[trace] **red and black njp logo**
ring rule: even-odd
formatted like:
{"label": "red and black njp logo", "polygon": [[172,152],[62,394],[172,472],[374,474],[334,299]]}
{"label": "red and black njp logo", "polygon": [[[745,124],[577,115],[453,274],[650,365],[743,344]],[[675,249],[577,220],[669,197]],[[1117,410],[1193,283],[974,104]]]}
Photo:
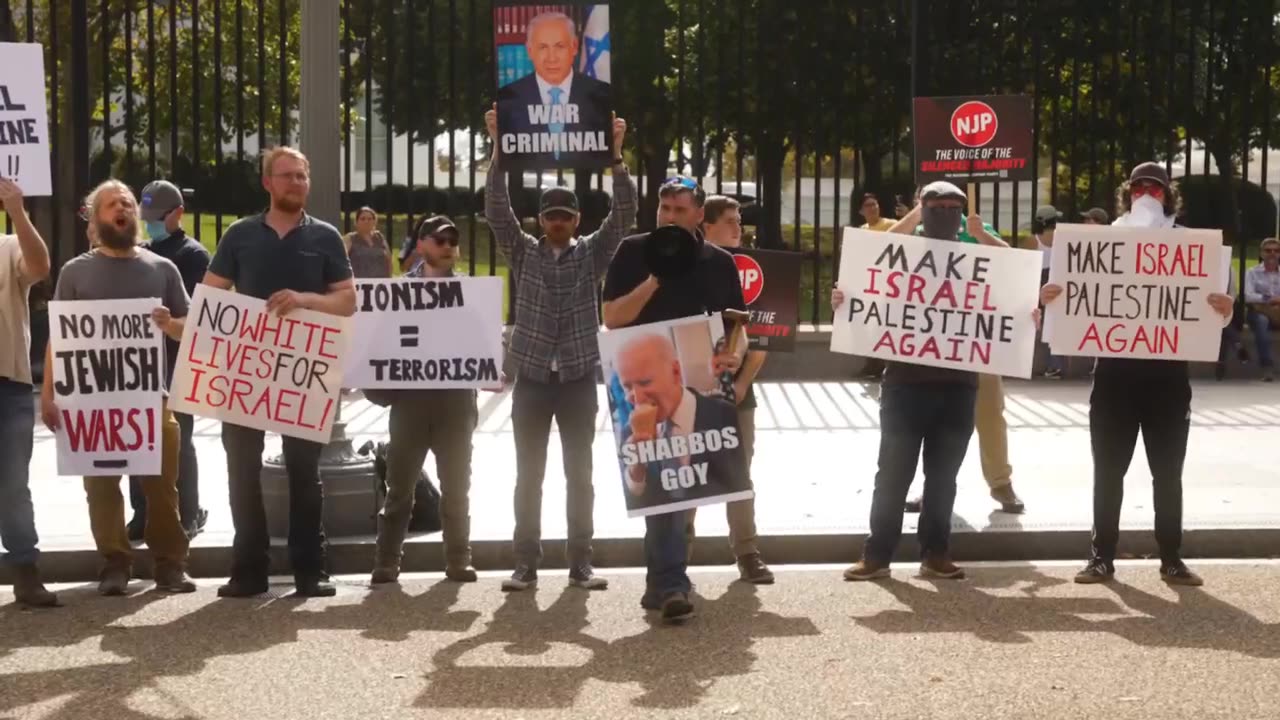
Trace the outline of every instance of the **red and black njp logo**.
{"label": "red and black njp logo", "polygon": [[742,289],[745,303],[752,317],[746,329],[751,349],[785,352],[793,351],[798,317],[798,302],[801,265],[801,253],[757,250],[737,250],[733,254]]}

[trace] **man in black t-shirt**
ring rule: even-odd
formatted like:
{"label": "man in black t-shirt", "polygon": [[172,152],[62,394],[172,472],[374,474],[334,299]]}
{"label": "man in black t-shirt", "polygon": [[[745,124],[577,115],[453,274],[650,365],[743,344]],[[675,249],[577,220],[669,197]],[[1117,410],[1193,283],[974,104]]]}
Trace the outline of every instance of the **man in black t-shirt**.
{"label": "man in black t-shirt", "polygon": [[[658,226],[677,225],[699,236],[694,266],[684,273],[660,280],[651,273],[646,257],[645,246],[647,233],[627,238],[618,247],[608,268],[603,291],[605,326],[611,329],[676,319],[728,309],[745,310],[745,304],[734,261],[729,253],[702,239],[697,231],[703,219],[705,195],[693,179],[674,176],[659,188]],[[642,608],[661,611],[665,620],[675,622],[691,617],[694,609],[688,597],[691,586],[687,575],[686,512],[646,516],[645,554],[648,570]],[[717,371],[724,369],[736,372],[742,364],[735,356],[717,357]]]}

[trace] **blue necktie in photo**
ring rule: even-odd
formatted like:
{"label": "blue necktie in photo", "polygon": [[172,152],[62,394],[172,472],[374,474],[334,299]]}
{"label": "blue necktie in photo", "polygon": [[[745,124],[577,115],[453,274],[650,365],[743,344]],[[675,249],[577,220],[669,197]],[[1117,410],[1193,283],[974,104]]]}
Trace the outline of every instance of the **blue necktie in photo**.
{"label": "blue necktie in photo", "polygon": [[[563,89],[557,87],[549,88],[549,93],[552,106],[559,106],[564,93]],[[563,122],[551,122],[548,127],[550,132],[554,134],[558,134],[564,132],[564,126]],[[554,157],[558,160],[560,157],[560,151],[558,147],[554,152]]]}

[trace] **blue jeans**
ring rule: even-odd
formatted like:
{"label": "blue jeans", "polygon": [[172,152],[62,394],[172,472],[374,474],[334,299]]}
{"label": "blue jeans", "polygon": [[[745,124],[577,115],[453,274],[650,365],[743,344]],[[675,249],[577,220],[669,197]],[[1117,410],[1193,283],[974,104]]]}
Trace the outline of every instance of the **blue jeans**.
{"label": "blue jeans", "polygon": [[1266,368],[1273,367],[1273,362],[1270,331],[1271,327],[1271,321],[1266,315],[1251,309],[1247,314],[1248,323],[1253,334],[1259,359],[1260,366]]}
{"label": "blue jeans", "polygon": [[31,385],[0,378],[0,539],[6,552],[5,560],[12,565],[34,564],[38,558],[38,536],[35,528],[33,507],[29,487],[29,465],[32,457],[34,432],[34,403]]}
{"label": "blue jeans", "polygon": [[689,593],[691,586],[687,573],[686,534],[686,513],[682,511],[657,515],[646,516],[645,552],[647,569],[646,581],[647,595],[651,593],[657,595],[653,599],[660,601],[663,596],[673,592]]}
{"label": "blue jeans", "polygon": [[956,477],[966,454],[975,423],[976,387],[953,383],[921,383],[883,386],[880,402],[881,438],[870,520],[870,532],[864,552],[864,559],[879,564],[888,564],[894,555],[902,530],[905,501],[922,453],[925,479],[918,538],[922,556],[948,553],[952,513],[956,492]]}

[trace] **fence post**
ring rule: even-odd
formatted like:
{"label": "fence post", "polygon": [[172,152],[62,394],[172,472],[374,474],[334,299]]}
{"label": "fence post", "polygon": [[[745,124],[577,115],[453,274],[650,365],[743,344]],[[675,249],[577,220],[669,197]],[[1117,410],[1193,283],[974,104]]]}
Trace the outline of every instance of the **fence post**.
{"label": "fence post", "polygon": [[339,5],[332,0],[303,0],[301,8],[299,136],[301,149],[310,161],[311,187],[307,210],[312,216],[340,227],[340,185],[341,179],[340,154],[340,74]]}
{"label": "fence post", "polygon": [[[72,197],[67,200],[75,208],[88,191],[90,147],[90,115],[91,91],[88,68],[89,58],[89,37],[87,0],[71,0],[71,117],[73,142],[71,147],[73,172]],[[54,259],[57,267],[74,257],[82,250],[87,250],[88,244],[84,223],[76,214],[75,231],[69,235],[57,238],[57,246]]]}

